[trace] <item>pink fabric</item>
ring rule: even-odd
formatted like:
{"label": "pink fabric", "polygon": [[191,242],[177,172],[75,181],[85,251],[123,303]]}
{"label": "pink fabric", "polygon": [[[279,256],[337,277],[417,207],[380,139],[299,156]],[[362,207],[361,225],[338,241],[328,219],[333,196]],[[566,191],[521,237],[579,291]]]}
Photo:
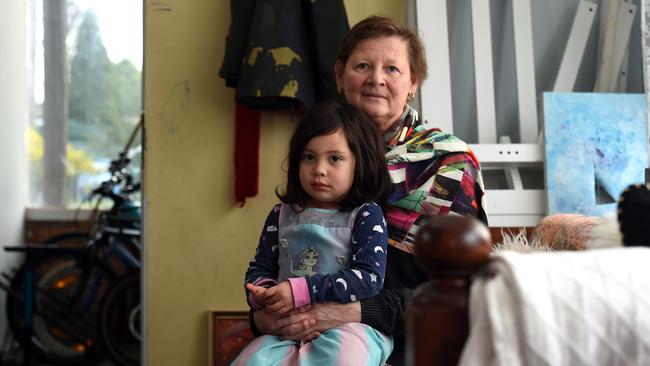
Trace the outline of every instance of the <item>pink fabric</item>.
{"label": "pink fabric", "polygon": [[[333,329],[334,331],[329,331],[312,341],[302,344],[298,350],[298,362],[293,365],[329,364],[342,366],[375,365],[382,365],[385,363],[374,362],[368,362],[377,357],[377,355],[370,356],[371,349],[375,344],[368,339],[367,330],[369,327],[363,324],[357,323],[346,323]],[[387,358],[390,351],[386,354]]]}
{"label": "pink fabric", "polygon": [[303,306],[311,303],[310,295],[309,290],[306,279],[303,277],[298,277],[294,278],[288,278],[292,290],[294,303],[294,308],[299,308]]}
{"label": "pink fabric", "polygon": [[[250,362],[251,359],[254,359],[260,348],[277,347],[285,349],[286,353],[280,360],[274,360],[274,365],[285,366],[294,366],[299,355],[298,352],[299,350],[294,341],[282,341],[278,338],[274,336],[265,335],[256,338],[244,348],[234,361],[229,366],[247,366],[255,362]],[[270,339],[275,339],[278,341],[269,346],[269,344]]]}
{"label": "pink fabric", "polygon": [[338,355],[337,365],[366,365],[370,364],[368,359],[370,350],[368,348],[369,346],[367,340],[366,329],[361,323],[346,323],[338,327],[341,331],[339,341],[339,343],[347,346],[342,348]]}
{"label": "pink fabric", "polygon": [[384,365],[393,348],[393,343],[391,339],[366,325],[358,323],[346,323],[340,326],[330,329],[324,332],[317,338],[310,342],[304,342],[284,341],[275,336],[266,335],[256,338],[243,350],[231,365],[238,366],[279,365],[284,366],[302,365],[307,366],[335,365],[340,366]]}
{"label": "pink fabric", "polygon": [[406,209],[398,209],[390,210],[386,215],[386,220],[394,226],[402,230],[408,230],[412,225],[418,217],[418,215],[412,211],[404,210]]}

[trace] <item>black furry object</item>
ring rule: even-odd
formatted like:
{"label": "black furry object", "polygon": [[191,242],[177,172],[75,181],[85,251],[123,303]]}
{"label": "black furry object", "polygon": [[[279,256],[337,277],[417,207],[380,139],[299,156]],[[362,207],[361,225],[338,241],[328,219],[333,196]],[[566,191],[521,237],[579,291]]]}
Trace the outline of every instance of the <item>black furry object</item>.
{"label": "black furry object", "polygon": [[631,185],[622,193],[618,202],[618,217],[619,227],[623,237],[623,242],[624,246],[650,246],[650,184],[642,185]]}

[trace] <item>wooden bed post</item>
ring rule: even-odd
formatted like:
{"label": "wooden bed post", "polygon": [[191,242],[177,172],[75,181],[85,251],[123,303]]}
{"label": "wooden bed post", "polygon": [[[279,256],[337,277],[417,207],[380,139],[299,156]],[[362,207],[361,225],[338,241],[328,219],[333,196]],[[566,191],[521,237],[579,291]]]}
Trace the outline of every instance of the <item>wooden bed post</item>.
{"label": "wooden bed post", "polygon": [[430,218],[421,228],[416,237],[416,256],[420,265],[430,274],[430,281],[418,287],[411,302],[407,307],[406,344],[406,365],[457,365],[468,334],[468,298],[471,273],[487,262],[491,248],[490,231],[480,222],[472,218],[461,216],[444,215]]}

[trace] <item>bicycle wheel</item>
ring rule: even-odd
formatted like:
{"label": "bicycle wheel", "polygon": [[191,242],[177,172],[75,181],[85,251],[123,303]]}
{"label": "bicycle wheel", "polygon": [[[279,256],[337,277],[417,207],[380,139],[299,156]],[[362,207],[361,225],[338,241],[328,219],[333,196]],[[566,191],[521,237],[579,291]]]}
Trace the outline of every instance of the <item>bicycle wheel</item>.
{"label": "bicycle wheel", "polygon": [[[47,254],[35,255],[32,261],[33,278],[32,280],[34,309],[31,342],[31,349],[35,357],[52,363],[63,364],[87,364],[93,361],[101,352],[97,329],[98,309],[101,298],[110,284],[110,276],[104,274],[102,269],[93,269],[98,273],[90,274],[84,265],[86,259],[84,254],[61,254],[48,252]],[[11,280],[11,290],[7,297],[6,309],[11,330],[17,339],[25,339],[23,298],[25,266],[23,264]],[[83,234],[60,236],[54,243],[64,246],[73,245],[68,241],[79,241]],[[90,277],[98,283],[94,292],[90,293],[85,289]],[[84,307],[84,302],[92,305]],[[91,297],[99,297],[96,301]]]}
{"label": "bicycle wheel", "polygon": [[141,338],[141,318],[140,275],[138,271],[121,278],[108,294],[102,306],[100,318],[100,329],[103,340],[109,355],[114,361],[123,366],[140,366]]}
{"label": "bicycle wheel", "polygon": [[[33,302],[34,306],[32,324],[31,349],[35,357],[56,364],[89,364],[99,352],[96,330],[96,317],[90,316],[79,316],[78,312],[71,311],[70,300],[65,296],[77,296],[72,294],[79,289],[81,274],[78,265],[80,259],[75,255],[41,257],[33,262],[34,269],[33,284]],[[24,286],[24,267],[22,267],[10,282],[12,290],[7,299],[7,313],[11,330],[17,339],[24,339],[25,335],[24,320],[24,306],[22,297]]]}

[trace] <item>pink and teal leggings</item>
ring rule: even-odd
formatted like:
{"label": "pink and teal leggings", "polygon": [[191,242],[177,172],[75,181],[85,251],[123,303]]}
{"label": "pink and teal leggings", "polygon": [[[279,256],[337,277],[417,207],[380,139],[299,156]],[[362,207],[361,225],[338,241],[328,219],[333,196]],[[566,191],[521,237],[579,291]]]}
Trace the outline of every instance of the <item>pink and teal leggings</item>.
{"label": "pink and teal leggings", "polygon": [[323,333],[313,341],[301,344],[299,342],[282,340],[278,337],[267,335],[259,337],[249,344],[233,362],[231,366],[253,366],[264,365],[291,366],[298,365],[305,366],[312,365],[316,366],[329,365],[380,366],[385,364],[393,348],[393,339],[362,323],[347,323]]}

